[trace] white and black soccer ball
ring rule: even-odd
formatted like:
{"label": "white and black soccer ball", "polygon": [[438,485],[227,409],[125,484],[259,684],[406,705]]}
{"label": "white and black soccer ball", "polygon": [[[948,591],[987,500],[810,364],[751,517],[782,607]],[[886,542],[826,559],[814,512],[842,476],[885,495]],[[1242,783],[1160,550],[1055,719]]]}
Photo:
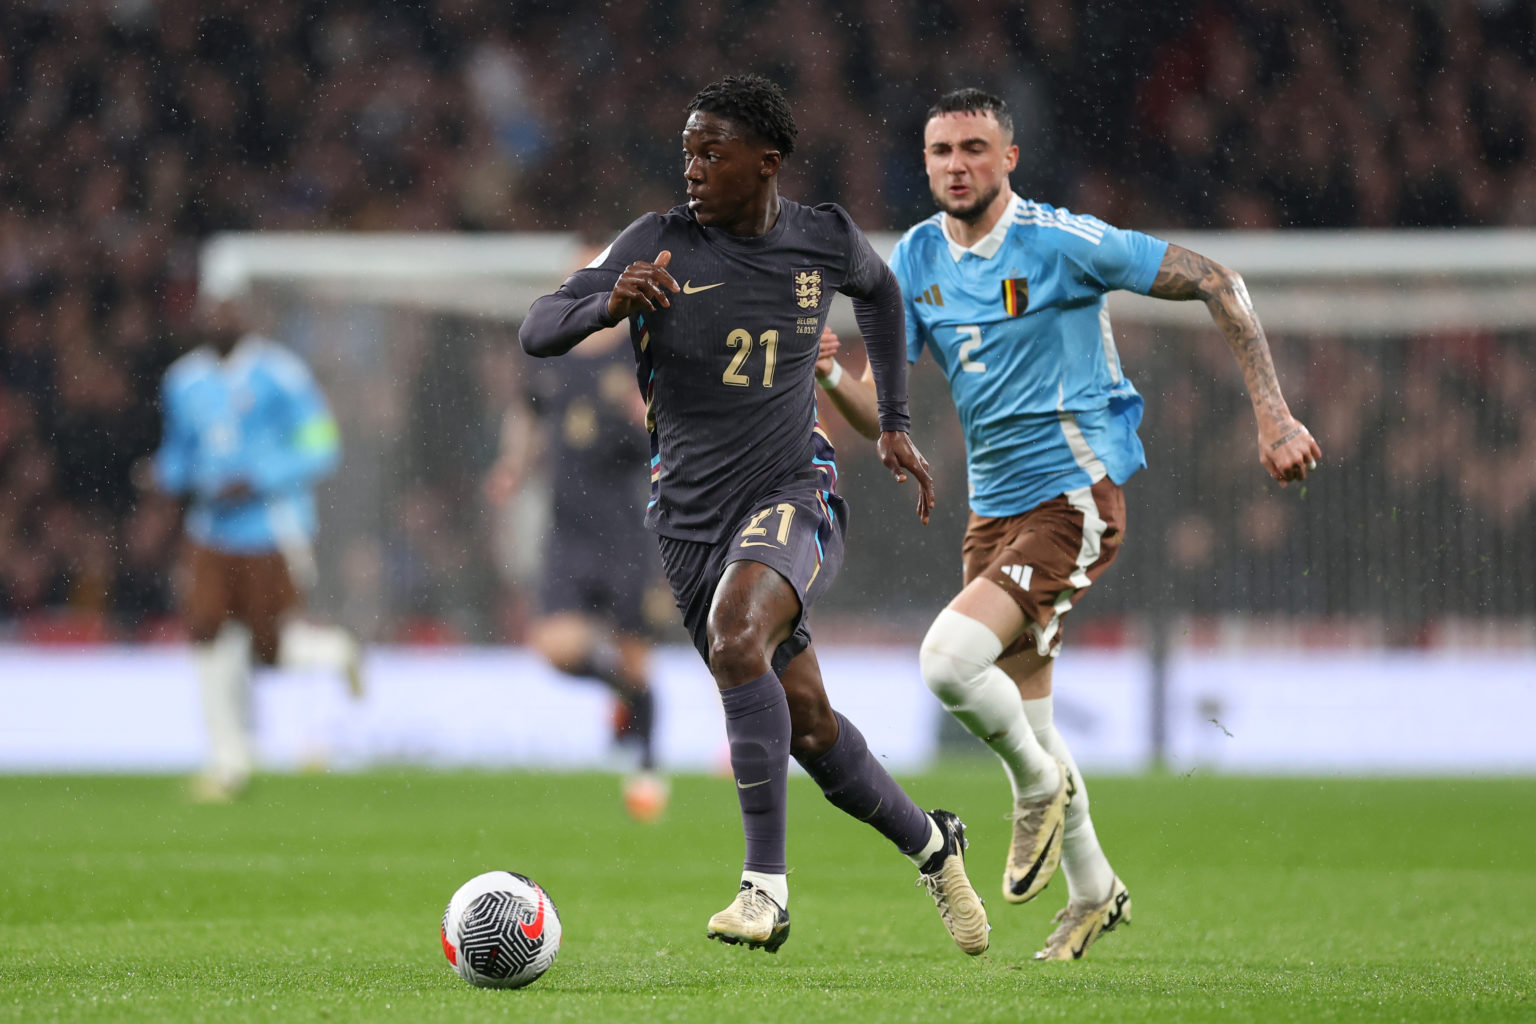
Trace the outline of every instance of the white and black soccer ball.
{"label": "white and black soccer ball", "polygon": [[531,984],[548,970],[558,954],[562,936],[561,923],[553,901],[541,887],[524,875],[506,871],[491,871],[472,878],[454,893],[444,913],[441,932],[445,956],[462,979],[477,987],[516,988]]}

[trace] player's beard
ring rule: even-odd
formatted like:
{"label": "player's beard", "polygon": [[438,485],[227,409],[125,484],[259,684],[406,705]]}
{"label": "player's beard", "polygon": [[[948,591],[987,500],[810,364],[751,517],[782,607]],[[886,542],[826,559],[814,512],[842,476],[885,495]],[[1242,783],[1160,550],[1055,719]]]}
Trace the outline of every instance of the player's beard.
{"label": "player's beard", "polygon": [[946,194],[938,190],[931,190],[937,206],[947,215],[966,223],[974,223],[980,220],[1000,193],[1002,187],[999,183],[986,192],[979,194],[973,203],[962,206],[949,199]]}

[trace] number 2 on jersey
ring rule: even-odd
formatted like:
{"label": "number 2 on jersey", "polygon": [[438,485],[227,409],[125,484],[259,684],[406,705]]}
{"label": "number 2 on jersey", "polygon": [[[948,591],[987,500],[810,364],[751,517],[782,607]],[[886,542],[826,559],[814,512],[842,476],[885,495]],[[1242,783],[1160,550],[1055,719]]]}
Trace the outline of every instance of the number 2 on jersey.
{"label": "number 2 on jersey", "polygon": [[963,372],[976,373],[984,373],[987,368],[985,363],[970,358],[982,344],[982,337],[980,328],[976,325],[963,325],[958,327],[957,331],[968,339],[959,344],[958,357],[960,367]]}
{"label": "number 2 on jersey", "polygon": [[[751,352],[753,344],[752,334],[744,329],[735,329],[726,338],[727,346],[738,350],[721,376],[722,382],[728,386],[745,387],[751,384],[750,378],[742,370]],[[765,363],[762,382],[762,387],[771,388],[773,384],[779,334],[776,329],[763,332],[758,340],[765,350]]]}

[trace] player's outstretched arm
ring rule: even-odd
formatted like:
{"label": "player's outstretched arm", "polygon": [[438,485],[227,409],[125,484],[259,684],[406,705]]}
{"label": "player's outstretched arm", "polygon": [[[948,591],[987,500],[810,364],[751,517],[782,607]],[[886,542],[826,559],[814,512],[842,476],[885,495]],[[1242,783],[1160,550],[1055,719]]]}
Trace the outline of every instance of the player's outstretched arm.
{"label": "player's outstretched arm", "polygon": [[609,292],[594,289],[591,275],[578,274],[568,278],[556,292],[542,296],[533,303],[519,330],[519,342],[528,354],[538,357],[562,355],[596,331],[614,326],[630,316],[669,306],[667,292],[676,293],[681,289],[665,268],[670,260],[670,251],[661,251],[654,262],[636,261],[625,268]]}
{"label": "player's outstretched arm", "polygon": [[935,502],[935,492],[928,464],[912,443],[908,434],[910,419],[907,408],[905,334],[901,292],[895,276],[884,263],[876,261],[881,273],[873,288],[862,295],[852,295],[854,313],[864,339],[880,435],[877,441],[877,453],[898,482],[905,482],[909,475],[916,478],[918,489],[917,514],[926,525]]}
{"label": "player's outstretched arm", "polygon": [[605,322],[607,299],[606,293],[582,293],[574,287],[574,277],[565,282],[557,291],[540,297],[532,303],[518,331],[519,341],[525,352],[537,358],[563,355],[589,335],[611,324]]}
{"label": "player's outstretched arm", "polygon": [[1321,457],[1320,448],[1304,424],[1291,415],[1280,388],[1267,341],[1241,276],[1235,271],[1180,246],[1170,243],[1148,295],[1158,298],[1177,300],[1199,299],[1207,305],[1213,319],[1226,338],[1244,376],[1257,421],[1260,462],[1271,476],[1285,486],[1290,480],[1303,480]]}
{"label": "player's outstretched arm", "polygon": [[875,386],[871,367],[867,364],[861,376],[856,377],[846,372],[835,357],[841,346],[837,335],[829,328],[823,328],[818,356],[815,366],[816,381],[825,392],[834,409],[862,435],[871,440],[878,440],[880,433]]}
{"label": "player's outstretched arm", "polygon": [[823,328],[815,371],[817,382],[827,393],[834,407],[859,433],[876,442],[879,456],[898,482],[905,482],[909,472],[917,478],[919,491],[917,513],[926,525],[935,502],[935,494],[929,465],[904,431],[882,431],[879,422],[877,395],[872,366],[867,364],[859,378],[845,372],[835,358],[841,343],[831,328]]}
{"label": "player's outstretched arm", "polygon": [[877,442],[877,453],[899,482],[906,482],[908,471],[917,478],[919,491],[917,512],[922,522],[927,523],[935,503],[935,493],[929,465],[904,431],[882,432],[879,425],[876,391],[872,368],[867,364],[859,378],[844,372],[834,359],[839,343],[835,334],[828,329],[823,332],[816,372],[818,384],[826,391],[834,407],[862,435]]}

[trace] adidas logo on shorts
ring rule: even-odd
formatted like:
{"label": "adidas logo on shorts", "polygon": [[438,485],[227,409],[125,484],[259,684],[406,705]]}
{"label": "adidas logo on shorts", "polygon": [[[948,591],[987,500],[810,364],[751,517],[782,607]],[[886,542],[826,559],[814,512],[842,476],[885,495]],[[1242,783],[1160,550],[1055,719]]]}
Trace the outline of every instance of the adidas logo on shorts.
{"label": "adidas logo on shorts", "polygon": [[1003,574],[1012,580],[1021,588],[1027,590],[1032,576],[1033,566],[1008,565],[999,569]]}

